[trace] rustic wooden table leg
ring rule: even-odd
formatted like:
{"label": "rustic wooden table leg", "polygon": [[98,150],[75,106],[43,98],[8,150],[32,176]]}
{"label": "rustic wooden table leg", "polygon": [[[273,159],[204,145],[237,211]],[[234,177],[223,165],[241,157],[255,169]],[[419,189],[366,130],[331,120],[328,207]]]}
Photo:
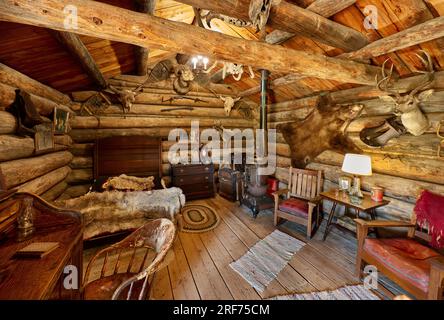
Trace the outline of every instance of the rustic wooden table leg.
{"label": "rustic wooden table leg", "polygon": [[[371,211],[370,209],[370,213],[369,211],[371,218],[371,220],[376,220],[376,209],[372,209]],[[378,228],[374,228],[374,231],[377,238],[379,238],[379,230]]]}
{"label": "rustic wooden table leg", "polygon": [[323,241],[325,241],[332,223],[333,218],[335,214],[335,211],[337,204],[338,203],[334,202],[328,218],[327,224],[326,228],[324,232]]}

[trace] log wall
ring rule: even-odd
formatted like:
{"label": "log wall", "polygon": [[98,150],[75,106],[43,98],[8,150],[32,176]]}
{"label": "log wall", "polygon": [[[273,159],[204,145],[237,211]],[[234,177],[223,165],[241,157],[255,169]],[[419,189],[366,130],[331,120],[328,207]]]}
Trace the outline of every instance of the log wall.
{"label": "log wall", "polygon": [[16,89],[21,89],[25,94],[25,99],[34,104],[41,116],[49,116],[56,107],[72,112],[70,98],[65,95],[3,65],[0,66],[0,109],[0,171],[4,179],[3,188],[7,190],[15,189],[19,191],[33,193],[41,196],[48,201],[52,201],[56,199],[65,191],[68,186],[66,179],[70,174],[71,170],[70,166],[73,156],[68,150],[72,142],[70,135],[54,136],[55,149],[43,153],[36,154],[34,137],[21,137],[16,135],[17,121],[13,115],[6,111],[7,107],[14,101]]}
{"label": "log wall", "polygon": [[[437,148],[440,141],[436,134],[437,125],[444,117],[442,106],[444,99],[444,91],[435,92],[429,100],[421,105],[422,109],[427,115],[432,125],[425,135],[417,137],[407,134],[392,140],[383,148],[370,148],[361,142],[359,138],[359,132],[366,126],[375,125],[382,120],[389,117],[393,106],[383,102],[377,98],[370,99],[363,94],[363,98],[356,95],[347,95],[347,89],[333,94],[342,97],[341,103],[351,102],[349,103],[359,102],[365,106],[363,114],[348,127],[348,135],[364,152],[372,157],[373,175],[369,177],[362,177],[362,189],[369,192],[372,186],[382,186],[385,190],[385,197],[391,201],[390,205],[378,210],[379,217],[393,220],[398,219],[409,220],[412,214],[416,198],[421,189],[428,189],[437,193],[444,194],[444,153],[442,158],[437,157]],[[316,103],[317,97],[309,97],[298,101],[271,106],[269,117],[269,126],[273,128],[279,123],[301,119],[307,116]],[[333,151],[325,151],[313,161],[307,168],[323,171],[325,176],[324,190],[338,187],[338,177],[345,175],[341,170],[344,156]],[[278,168],[275,176],[285,184],[288,176],[288,169],[291,164],[290,150],[282,135],[278,133],[277,149],[278,159]],[[325,202],[324,206],[325,212],[330,210],[331,204]],[[347,228],[354,229],[353,224],[344,223]]]}
{"label": "log wall", "polygon": [[[130,111],[123,114],[121,104],[112,104],[94,115],[77,116],[71,123],[72,128],[70,135],[73,141],[70,151],[74,156],[70,166],[72,170],[67,179],[68,188],[62,197],[67,198],[75,197],[85,194],[92,185],[93,169],[93,157],[94,143],[96,139],[117,136],[141,136],[160,137],[162,141],[162,173],[166,181],[170,182],[171,166],[168,160],[168,150],[174,142],[168,142],[168,135],[173,128],[184,128],[189,134],[191,121],[198,120],[200,125],[200,130],[212,127],[216,123],[228,129],[242,129],[253,128],[258,121],[245,119],[239,111],[233,110],[229,117],[225,114],[223,101],[210,92],[202,90],[189,92],[186,99],[179,99],[177,94],[166,86],[160,87],[154,87],[144,86],[142,93],[138,95]],[[123,89],[133,89],[141,78],[122,75],[120,80],[112,80],[113,84]],[[81,104],[95,93],[88,90],[88,92],[75,92],[71,94],[73,101],[78,104],[76,109],[80,110]],[[230,88],[220,87],[215,87],[225,95],[231,94]],[[190,108],[194,110],[180,110],[164,111],[174,108]]]}

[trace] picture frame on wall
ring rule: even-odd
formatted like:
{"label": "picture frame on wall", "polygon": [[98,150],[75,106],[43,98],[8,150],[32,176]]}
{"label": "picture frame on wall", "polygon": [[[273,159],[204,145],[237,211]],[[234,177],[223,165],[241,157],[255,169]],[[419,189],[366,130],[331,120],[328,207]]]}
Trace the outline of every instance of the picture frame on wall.
{"label": "picture frame on wall", "polygon": [[54,127],[54,134],[57,135],[61,135],[66,134],[69,130],[69,123],[68,125],[69,117],[69,112],[65,110],[56,107],[54,110],[54,121],[53,119]]}
{"label": "picture frame on wall", "polygon": [[53,125],[51,122],[47,122],[36,126],[34,127],[36,131],[34,138],[35,142],[35,153],[37,154],[45,152],[54,149]]}

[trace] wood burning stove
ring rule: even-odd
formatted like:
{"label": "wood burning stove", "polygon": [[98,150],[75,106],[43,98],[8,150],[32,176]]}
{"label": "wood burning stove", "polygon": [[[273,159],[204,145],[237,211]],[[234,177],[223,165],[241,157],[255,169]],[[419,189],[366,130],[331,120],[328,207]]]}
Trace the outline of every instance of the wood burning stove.
{"label": "wood burning stove", "polygon": [[[255,219],[261,210],[270,209],[274,207],[274,201],[267,194],[267,182],[268,176],[260,175],[260,170],[261,166],[258,162],[260,161],[255,161],[255,164],[247,164],[245,170],[243,189],[240,202],[251,210]],[[266,70],[261,70],[261,99],[260,122],[260,128],[265,130],[263,137],[264,141],[260,141],[266,150],[267,142],[267,132],[266,134],[267,126],[267,92],[269,72]]]}

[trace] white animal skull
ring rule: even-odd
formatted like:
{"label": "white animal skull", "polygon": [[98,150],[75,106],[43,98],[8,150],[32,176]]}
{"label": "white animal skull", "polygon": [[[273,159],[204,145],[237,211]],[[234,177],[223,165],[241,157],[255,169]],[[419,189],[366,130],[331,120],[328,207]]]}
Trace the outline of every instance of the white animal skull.
{"label": "white animal skull", "polygon": [[[225,79],[227,74],[231,74],[236,81],[240,81],[244,72],[244,67],[242,64],[238,64],[229,62],[224,62],[223,73],[223,74],[222,78]],[[250,78],[254,78],[254,73],[251,67],[252,66],[248,66],[250,74]]]}
{"label": "white animal skull", "polygon": [[241,99],[240,97],[235,99],[233,97],[229,96],[223,97],[224,96],[219,96],[220,98],[224,103],[224,109],[227,117],[228,116],[229,116],[236,102],[240,100]]}

